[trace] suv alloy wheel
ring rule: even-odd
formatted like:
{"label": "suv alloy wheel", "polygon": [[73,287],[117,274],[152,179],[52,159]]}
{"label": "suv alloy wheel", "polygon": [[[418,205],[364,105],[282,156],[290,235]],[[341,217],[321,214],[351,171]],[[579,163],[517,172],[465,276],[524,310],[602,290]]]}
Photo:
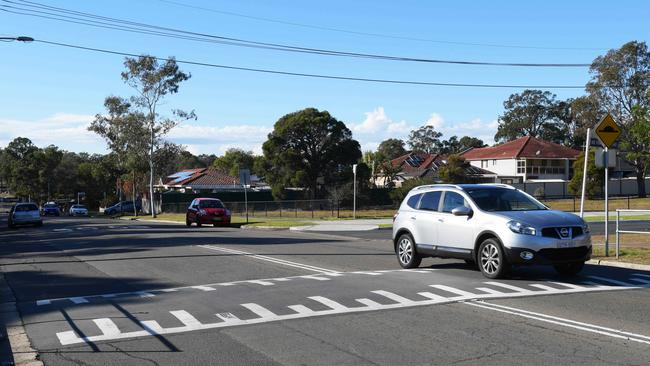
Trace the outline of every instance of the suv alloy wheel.
{"label": "suv alloy wheel", "polygon": [[501,246],[495,239],[489,238],[481,243],[477,256],[480,270],[486,277],[494,279],[505,277],[508,273],[510,268],[508,263],[507,263]]}
{"label": "suv alloy wheel", "polygon": [[416,253],[414,240],[410,234],[402,234],[399,238],[396,247],[396,254],[401,267],[407,269],[414,268],[418,267],[421,263],[422,258]]}

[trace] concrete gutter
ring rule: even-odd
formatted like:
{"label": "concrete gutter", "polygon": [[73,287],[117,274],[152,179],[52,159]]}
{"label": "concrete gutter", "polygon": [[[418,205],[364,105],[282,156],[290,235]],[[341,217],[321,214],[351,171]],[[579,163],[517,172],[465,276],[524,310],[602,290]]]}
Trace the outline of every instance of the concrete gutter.
{"label": "concrete gutter", "polygon": [[[42,366],[43,364],[38,354],[32,347],[29,339],[24,328],[22,320],[17,310],[14,296],[12,291],[6,282],[3,274],[0,274],[0,290],[3,302],[0,305],[0,322],[5,325],[6,332],[0,332],[0,343],[2,346],[0,349],[0,365],[37,366]],[[10,355],[6,352],[10,350]]]}

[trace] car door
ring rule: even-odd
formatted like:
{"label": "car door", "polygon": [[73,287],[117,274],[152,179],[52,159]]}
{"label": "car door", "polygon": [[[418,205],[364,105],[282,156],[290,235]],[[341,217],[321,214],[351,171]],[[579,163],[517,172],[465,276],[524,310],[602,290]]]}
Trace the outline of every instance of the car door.
{"label": "car door", "polygon": [[442,199],[441,209],[439,214],[438,239],[439,246],[444,248],[437,248],[440,250],[446,250],[467,254],[474,248],[474,238],[476,229],[472,220],[472,215],[468,216],[453,216],[452,210],[458,207],[465,206],[471,208],[471,206],[465,198],[460,193],[451,191],[446,191]]}
{"label": "car door", "polygon": [[194,222],[196,218],[196,214],[197,210],[196,211],[197,200],[193,200],[190,204],[187,210],[187,220],[193,222]]}
{"label": "car door", "polygon": [[418,210],[415,216],[415,224],[417,235],[420,239],[415,239],[418,246],[427,246],[419,249],[429,250],[433,250],[433,248],[438,242],[438,220],[440,215],[438,211],[442,191],[431,191],[423,194],[422,198],[420,200]]}

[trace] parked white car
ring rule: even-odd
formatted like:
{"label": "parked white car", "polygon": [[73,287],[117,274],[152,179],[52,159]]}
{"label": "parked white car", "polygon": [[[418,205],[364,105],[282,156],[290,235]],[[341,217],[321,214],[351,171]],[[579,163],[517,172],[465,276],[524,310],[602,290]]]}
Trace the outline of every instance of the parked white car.
{"label": "parked white car", "polygon": [[83,205],[79,204],[75,204],[70,207],[69,212],[69,216],[88,216],[88,209]]}
{"label": "parked white car", "polygon": [[405,268],[418,267],[423,257],[440,257],[464,259],[468,263],[476,264],[487,278],[498,278],[507,276],[512,265],[540,264],[553,266],[561,275],[574,275],[581,271],[586,261],[590,259],[592,248],[588,225],[579,217],[573,214],[550,209],[526,193],[510,186],[499,184],[463,184],[459,185],[432,185],[416,187],[408,193],[394,218],[393,233],[394,248],[400,265]]}
{"label": "parked white car", "polygon": [[17,203],[10,209],[8,221],[8,225],[11,229],[19,225],[30,225],[41,226],[43,223],[40,213],[39,207],[33,203]]}

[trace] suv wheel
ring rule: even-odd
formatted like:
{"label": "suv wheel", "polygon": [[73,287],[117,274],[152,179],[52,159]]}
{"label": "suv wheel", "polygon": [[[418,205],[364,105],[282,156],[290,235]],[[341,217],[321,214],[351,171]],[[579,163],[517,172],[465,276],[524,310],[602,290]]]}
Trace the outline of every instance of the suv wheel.
{"label": "suv wheel", "polygon": [[406,269],[415,268],[419,266],[421,262],[422,258],[416,253],[414,240],[410,234],[404,234],[399,237],[396,247],[396,253],[399,263],[401,267]]}
{"label": "suv wheel", "polygon": [[578,274],[583,268],[584,266],[584,262],[572,262],[574,263],[570,263],[560,264],[554,265],[555,270],[561,275],[566,276],[574,276]]}
{"label": "suv wheel", "polygon": [[484,276],[493,279],[501,278],[506,276],[510,268],[505,258],[504,253],[499,243],[494,239],[489,238],[482,242],[479,248],[478,259],[479,267]]}

